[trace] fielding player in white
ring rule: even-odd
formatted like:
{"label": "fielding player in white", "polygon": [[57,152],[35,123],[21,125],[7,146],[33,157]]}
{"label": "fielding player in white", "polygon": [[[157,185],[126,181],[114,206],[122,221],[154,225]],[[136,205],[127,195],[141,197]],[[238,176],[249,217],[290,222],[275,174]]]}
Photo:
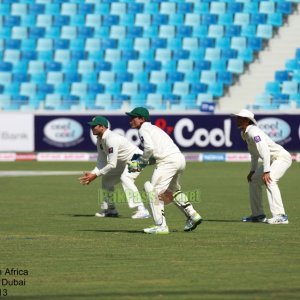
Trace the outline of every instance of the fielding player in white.
{"label": "fielding player in white", "polygon": [[126,197],[128,204],[130,208],[137,208],[136,213],[131,217],[135,219],[147,218],[151,216],[143,204],[142,199],[134,182],[139,173],[129,173],[128,171],[127,162],[131,160],[134,155],[143,153],[140,149],[131,143],[124,137],[111,131],[108,127],[108,120],[101,116],[96,116],[88,123],[91,127],[93,135],[97,135],[97,149],[98,153],[97,166],[90,172],[85,172],[83,176],[79,178],[81,184],[88,184],[99,176],[102,176],[102,189],[105,197],[102,205],[101,206],[102,212],[96,214],[97,217],[117,217],[118,213],[113,202],[113,196],[114,186],[121,181]]}
{"label": "fielding player in white", "polygon": [[[254,114],[250,110],[243,109],[238,113],[233,115],[236,116],[237,127],[242,130],[241,135],[243,139],[248,145],[248,149],[251,155],[251,169],[247,177],[249,184],[250,203],[252,212],[251,216],[242,218],[244,222],[265,222],[269,224],[288,224],[288,217],[285,212],[278,184],[279,179],[283,176],[292,163],[291,155],[281,146],[277,144],[257,126],[257,122],[254,118]],[[267,220],[263,209],[262,200],[262,185],[265,184],[267,191],[267,195],[270,208],[273,217]],[[261,158],[263,162],[261,166],[258,166],[258,159]]]}
{"label": "fielding player in white", "polygon": [[187,221],[183,231],[189,231],[193,230],[202,222],[202,218],[195,210],[184,193],[180,189],[179,179],[184,170],[186,165],[185,158],[168,134],[158,127],[149,123],[149,113],[147,109],[142,107],[137,107],[127,114],[131,118],[130,123],[132,128],[138,129],[140,139],[144,147],[143,155],[136,160],[129,163],[129,172],[139,172],[147,165],[152,156],[156,161],[156,166],[151,181],[146,182],[144,186],[149,200],[155,222],[155,226],[144,229],[144,233],[157,234],[167,234],[169,232],[164,213],[164,203],[170,203],[172,200],[176,206],[186,215]]}

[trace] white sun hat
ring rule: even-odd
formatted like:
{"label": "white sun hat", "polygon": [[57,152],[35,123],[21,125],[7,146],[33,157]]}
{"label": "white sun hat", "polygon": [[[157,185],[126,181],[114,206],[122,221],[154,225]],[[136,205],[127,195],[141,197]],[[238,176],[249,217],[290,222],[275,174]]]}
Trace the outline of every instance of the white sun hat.
{"label": "white sun hat", "polygon": [[252,121],[256,126],[257,124],[257,122],[254,117],[254,114],[250,111],[246,109],[242,109],[239,113],[235,114],[233,114],[233,116],[237,116],[245,118],[247,118]]}

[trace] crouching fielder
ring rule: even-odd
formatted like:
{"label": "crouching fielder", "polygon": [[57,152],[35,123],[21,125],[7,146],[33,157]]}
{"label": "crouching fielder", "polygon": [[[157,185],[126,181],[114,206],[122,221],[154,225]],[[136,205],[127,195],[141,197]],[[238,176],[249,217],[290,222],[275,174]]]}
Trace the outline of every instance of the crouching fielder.
{"label": "crouching fielder", "polygon": [[156,161],[156,166],[151,181],[145,183],[145,190],[148,196],[153,216],[155,222],[155,226],[144,229],[144,233],[157,234],[165,234],[169,233],[164,212],[164,203],[170,203],[171,201],[186,215],[187,221],[183,231],[189,231],[193,230],[202,222],[202,218],[195,210],[184,193],[181,191],[180,182],[180,177],[184,170],[186,165],[185,158],[173,141],[163,130],[149,122],[149,113],[147,109],[142,107],[138,107],[126,114],[130,117],[130,126],[139,130],[139,136],[144,148],[143,155],[138,159],[128,164],[130,172],[140,172],[148,163],[152,156]]}
{"label": "crouching fielder", "polygon": [[[241,219],[245,222],[265,222],[269,224],[288,224],[288,217],[285,213],[280,191],[278,186],[278,182],[292,164],[291,155],[281,146],[272,141],[262,130],[257,127],[257,123],[252,112],[243,108],[239,113],[235,114],[236,118],[237,126],[241,131],[242,138],[247,143],[249,151],[251,155],[251,169],[247,177],[249,184],[250,203],[252,212],[251,216]],[[262,200],[262,185],[265,184],[267,191],[267,196],[270,208],[273,217],[267,220],[263,209]],[[258,159],[261,158],[264,163],[258,168]]]}
{"label": "crouching fielder", "polygon": [[97,166],[90,172],[85,172],[84,176],[79,178],[81,184],[87,185],[99,176],[102,176],[102,187],[104,199],[101,207],[102,211],[96,214],[97,217],[115,217],[119,216],[113,201],[114,195],[114,189],[115,185],[121,182],[128,204],[130,208],[137,208],[137,211],[133,214],[132,218],[136,219],[151,217],[148,211],[144,206],[142,199],[135,184],[135,180],[139,173],[129,173],[128,171],[127,162],[131,160],[134,155],[143,153],[139,148],[132,144],[124,137],[115,133],[108,128],[108,120],[102,116],[98,116],[93,118],[91,122],[88,122],[92,129],[93,135],[97,135],[97,149],[98,153]]}

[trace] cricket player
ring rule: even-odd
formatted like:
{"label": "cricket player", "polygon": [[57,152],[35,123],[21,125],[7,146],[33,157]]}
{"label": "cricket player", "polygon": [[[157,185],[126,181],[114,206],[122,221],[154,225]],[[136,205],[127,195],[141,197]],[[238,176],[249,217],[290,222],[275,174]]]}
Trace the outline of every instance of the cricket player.
{"label": "cricket player", "polygon": [[[249,151],[251,155],[251,168],[247,178],[249,185],[250,204],[252,212],[251,216],[241,219],[245,222],[264,222],[270,224],[288,224],[288,217],[285,212],[278,184],[279,179],[281,178],[292,164],[292,159],[290,154],[281,146],[277,144],[257,126],[257,123],[252,112],[243,108],[239,113],[235,114],[237,126],[241,131],[242,139],[247,143]],[[267,196],[271,212],[273,217],[267,220],[263,209],[262,200],[262,185],[265,184],[267,191]],[[260,157],[262,161],[262,165],[258,167],[258,160]]]}
{"label": "cricket player", "polygon": [[108,120],[102,116],[96,116],[88,123],[91,127],[93,134],[97,136],[97,149],[98,153],[97,166],[90,172],[85,172],[83,176],[79,178],[81,184],[87,185],[98,177],[102,176],[102,188],[104,196],[104,200],[101,206],[102,212],[96,214],[97,217],[117,217],[118,215],[113,199],[114,195],[114,187],[117,183],[121,182],[128,204],[130,208],[136,208],[137,210],[132,216],[133,219],[138,219],[149,218],[150,214],[143,204],[142,199],[135,184],[135,180],[140,173],[129,173],[128,171],[127,162],[131,160],[133,156],[142,153],[140,149],[131,143],[124,137],[111,131],[108,127]]}
{"label": "cricket player", "polygon": [[130,124],[132,128],[138,129],[139,136],[144,148],[143,154],[137,160],[131,161],[128,165],[130,172],[140,172],[149,162],[152,157],[156,160],[156,166],[152,177],[151,182],[147,181],[144,186],[149,200],[155,222],[155,226],[143,229],[145,233],[154,234],[165,234],[169,233],[164,212],[164,204],[172,201],[186,215],[187,221],[183,231],[189,231],[193,230],[202,222],[202,218],[195,210],[184,193],[181,191],[180,182],[180,177],[184,170],[186,165],[185,159],[183,155],[166,132],[149,122],[149,113],[147,109],[143,107],[137,107],[127,114],[130,118]]}

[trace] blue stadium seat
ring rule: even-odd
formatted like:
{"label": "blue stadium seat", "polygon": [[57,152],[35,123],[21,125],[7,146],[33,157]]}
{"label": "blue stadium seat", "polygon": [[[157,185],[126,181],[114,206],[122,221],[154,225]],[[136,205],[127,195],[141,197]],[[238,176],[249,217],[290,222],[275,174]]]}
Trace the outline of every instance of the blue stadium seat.
{"label": "blue stadium seat", "polygon": [[61,7],[60,13],[63,15],[67,15],[72,16],[77,14],[77,7],[76,3],[63,3],[62,2]]}
{"label": "blue stadium seat", "polygon": [[221,53],[221,57],[227,60],[231,58],[237,58],[238,52],[237,50],[228,48],[224,48],[226,49],[222,49]]}
{"label": "blue stadium seat", "polygon": [[161,62],[153,60],[154,61],[146,61],[144,67],[146,72],[147,71],[156,71],[154,70],[158,71],[161,70],[162,64]]}
{"label": "blue stadium seat", "polygon": [[195,64],[195,70],[201,71],[204,70],[209,70],[211,67],[211,62],[209,61],[203,60],[199,60],[201,61],[196,61]]}
{"label": "blue stadium seat", "polygon": [[[194,70],[194,71],[187,73],[179,73],[178,71],[178,76],[176,76],[180,78],[180,74],[182,78],[181,80],[173,80],[176,81],[181,81],[185,80],[186,82],[191,83],[199,82],[200,80],[200,71]],[[170,78],[172,78],[172,72],[170,75]]]}
{"label": "blue stadium seat", "polygon": [[179,27],[177,26],[183,26],[184,24],[185,15],[183,14],[175,13],[177,14],[173,14],[169,15],[168,22],[169,25],[175,26]]}
{"label": "blue stadium seat", "polygon": [[162,14],[168,14],[172,15],[176,13],[176,3],[172,2],[162,2],[160,5],[159,13],[160,12]]}
{"label": "blue stadium seat", "polygon": [[289,71],[298,70],[300,69],[300,62],[296,59],[288,59],[285,63],[285,69]]}
{"label": "blue stadium seat", "polygon": [[244,48],[246,49],[239,49],[238,52],[238,56],[237,58],[241,59],[246,62],[249,63],[253,62],[254,61],[253,50],[249,48]]}
{"label": "blue stadium seat", "polygon": [[132,82],[133,80],[133,74],[126,72],[123,72],[115,74],[117,75],[116,81],[120,83],[127,82]]}
{"label": "blue stadium seat", "polygon": [[55,51],[57,49],[65,49],[63,50],[69,49],[70,41],[71,40],[65,39],[58,39],[54,41],[54,47]]}
{"label": "blue stadium seat", "polygon": [[144,61],[151,60],[155,59],[155,54],[154,56],[155,51],[151,49],[147,50],[141,51],[139,51],[139,59]]}
{"label": "blue stadium seat", "polygon": [[187,73],[191,71],[193,71],[194,67],[194,62],[191,60],[178,60],[177,66],[177,70],[180,72]]}
{"label": "blue stadium seat", "polygon": [[257,37],[264,38],[264,39],[268,39],[272,38],[273,34],[273,29],[271,25],[264,24],[260,24],[258,25],[257,26]]}
{"label": "blue stadium seat", "polygon": [[231,72],[225,71],[220,71],[219,73],[218,71],[217,77],[217,81],[223,83],[225,85],[231,85],[233,82],[233,77]]}
{"label": "blue stadium seat", "polygon": [[272,14],[268,14],[267,20],[267,24],[272,25],[278,27],[282,26],[283,22],[283,18],[281,13],[270,13]]}
{"label": "blue stadium seat", "polygon": [[213,14],[207,13],[209,14],[204,14],[202,15],[202,19],[201,23],[204,25],[206,25],[217,24],[218,20],[218,16],[219,15]]}
{"label": "blue stadium seat", "polygon": [[224,25],[228,26],[234,24],[234,14],[232,13],[224,13],[226,14],[219,15],[218,20],[218,24],[220,25]]}
{"label": "blue stadium seat", "polygon": [[251,24],[255,25],[262,24],[266,24],[267,19],[267,15],[266,14],[258,13],[255,13],[251,14]]}
{"label": "blue stadium seat", "polygon": [[248,48],[249,48],[255,51],[259,51],[262,50],[263,46],[263,43],[261,38],[257,37],[252,37],[254,38],[248,38]]}
{"label": "blue stadium seat", "polygon": [[20,50],[11,50],[7,49],[6,51],[5,49],[3,56],[3,60],[7,62],[16,63],[20,60],[21,56],[21,54]]}
{"label": "blue stadium seat", "polygon": [[210,3],[210,13],[215,14],[216,14],[220,15],[225,13],[226,11],[226,3],[224,2],[220,2],[214,1]]}
{"label": "blue stadium seat", "polygon": [[175,60],[188,59],[189,57],[189,53],[191,53],[187,50],[181,49],[177,49],[179,50],[174,50],[173,53],[173,59]]}
{"label": "blue stadium seat", "polygon": [[163,82],[165,82],[167,77],[167,75],[165,71],[150,71],[150,75],[149,82],[152,83],[157,84]]}
{"label": "blue stadium seat", "polygon": [[138,38],[134,39],[134,46],[133,46],[135,50],[142,51],[148,50],[150,47],[150,39],[148,38]]}
{"label": "blue stadium seat", "polygon": [[1,71],[0,74],[0,85],[3,86],[1,85],[6,85],[11,84],[12,80],[12,74],[9,72],[5,72]]}
{"label": "blue stadium seat", "polygon": [[11,38],[14,39],[19,39],[23,40],[28,38],[28,29],[25,27],[13,27],[11,33]]}
{"label": "blue stadium seat", "polygon": [[275,80],[279,82],[287,81],[290,80],[291,76],[289,72],[285,70],[283,71],[276,71],[275,74]]}
{"label": "blue stadium seat", "polygon": [[151,41],[151,47],[154,49],[162,48],[166,48],[167,46],[167,39],[159,38],[153,38]]}
{"label": "blue stadium seat", "polygon": [[78,73],[81,74],[91,73],[94,72],[94,62],[86,60],[82,60],[78,62]]}
{"label": "blue stadium seat", "polygon": [[110,5],[110,14],[115,15],[121,15],[126,14],[126,8],[127,10],[126,3],[124,3],[112,2]]}
{"label": "blue stadium seat", "polygon": [[217,72],[209,70],[203,70],[201,73],[201,82],[206,84],[209,85],[214,84],[217,80]]}
{"label": "blue stadium seat", "polygon": [[143,31],[143,37],[148,38],[156,38],[158,35],[158,26],[152,26],[148,27],[145,27]]}
{"label": "blue stadium seat", "polygon": [[192,13],[194,8],[194,7],[193,3],[190,3],[180,2],[178,3],[177,4],[177,12],[180,13],[186,14],[188,13]]}
{"label": "blue stadium seat", "polygon": [[240,59],[229,59],[228,61],[227,70],[235,74],[242,74],[244,71],[244,61]]}
{"label": "blue stadium seat", "polygon": [[259,2],[261,1],[250,1],[249,3],[247,0],[244,4],[243,12],[248,13],[257,13],[259,10]]}
{"label": "blue stadium seat", "polygon": [[98,82],[102,84],[106,84],[113,83],[115,80],[115,76],[116,76],[115,72],[111,71],[101,71],[99,74]]}
{"label": "blue stadium seat", "polygon": [[78,12],[76,12],[80,15],[82,15],[93,14],[95,9],[95,5],[91,3],[82,3],[84,4],[79,4],[78,7]]}
{"label": "blue stadium seat", "polygon": [[277,7],[276,11],[280,13],[287,14],[288,14],[292,13],[293,7],[292,9],[292,4],[293,3],[289,2],[283,1],[285,2],[279,2],[277,3]]}
{"label": "blue stadium seat", "polygon": [[224,27],[221,25],[209,25],[208,32],[208,36],[214,38],[222,38],[224,35]]}
{"label": "blue stadium seat", "polygon": [[294,94],[298,94],[299,92],[299,84],[298,82],[290,81],[284,81],[282,84],[281,92],[284,94],[292,95]]}
{"label": "blue stadium seat", "polygon": [[7,27],[11,27],[20,26],[21,24],[21,18],[22,17],[18,16],[6,15],[8,16],[4,16],[4,26]]}
{"label": "blue stadium seat", "polygon": [[259,4],[259,12],[265,14],[274,13],[275,11],[275,2],[271,1],[260,1]]}
{"label": "blue stadium seat", "polygon": [[256,25],[247,25],[249,26],[242,27],[240,36],[243,37],[256,37],[256,33],[257,27]]}
{"label": "blue stadium seat", "polygon": [[229,37],[240,36],[241,30],[241,26],[239,25],[228,25],[226,28],[225,36]]}
{"label": "blue stadium seat", "polygon": [[128,3],[127,8],[127,12],[130,14],[135,14],[144,12],[144,4],[142,3],[136,3],[132,2],[134,3]]}
{"label": "blue stadium seat", "polygon": [[242,12],[244,13],[236,13],[234,17],[234,24],[236,25],[247,26],[250,22],[250,14],[248,13]]}
{"label": "blue stadium seat", "polygon": [[159,26],[159,37],[162,38],[173,38],[175,35],[175,26],[169,25],[163,25]]}
{"label": "blue stadium seat", "polygon": [[149,81],[149,73],[147,72],[141,71],[143,72],[137,72],[133,74],[133,81],[137,82],[138,83],[144,83]]}
{"label": "blue stadium seat", "polygon": [[208,88],[207,84],[206,84],[202,82],[195,82],[191,84],[191,93],[194,94],[206,93],[206,92]]}
{"label": "blue stadium seat", "polygon": [[[26,73],[13,73],[13,82],[18,84],[24,82],[29,82],[30,78],[30,75]],[[11,73],[6,73],[9,74]]]}
{"label": "blue stadium seat", "polygon": [[94,32],[94,28],[92,27],[88,27],[84,26],[86,27],[78,27],[77,36],[79,38],[88,38],[93,37]]}
{"label": "blue stadium seat", "polygon": [[244,37],[232,37],[231,40],[231,48],[237,50],[243,49],[247,48],[247,39]]}
{"label": "blue stadium seat", "polygon": [[240,2],[229,2],[227,6],[227,12],[234,13],[242,12],[243,10],[244,4]]}
{"label": "blue stadium seat", "polygon": [[152,25],[157,26],[165,25],[168,24],[169,16],[165,14],[156,14],[152,16]]}
{"label": "blue stadium seat", "polygon": [[265,87],[265,91],[269,94],[277,94],[281,92],[281,88],[279,83],[277,82],[267,82]]}
{"label": "blue stadium seat", "polygon": [[200,25],[201,23],[201,15],[196,13],[189,13],[185,15],[184,24],[182,25],[188,26],[192,26],[194,28]]}
{"label": "blue stadium seat", "polygon": [[210,94],[211,94],[215,97],[222,97],[224,94],[224,88],[223,83],[219,82],[216,82],[216,83],[209,85],[208,88],[207,92]]}
{"label": "blue stadium seat", "polygon": [[194,4],[194,13],[200,13],[198,14],[208,13],[209,11],[209,3],[207,2],[202,2],[196,1]]}
{"label": "blue stadium seat", "polygon": [[219,60],[221,55],[221,49],[217,48],[206,48],[205,53],[204,59],[208,61],[210,61]]}
{"label": "blue stadium seat", "polygon": [[53,61],[51,62],[47,62],[45,65],[45,67],[47,72],[52,71],[61,71],[62,69],[62,64],[58,62]]}
{"label": "blue stadium seat", "polygon": [[184,95],[188,95],[190,92],[190,84],[185,82],[175,82],[173,85],[173,94],[182,96]]}
{"label": "blue stadium seat", "polygon": [[139,58],[139,52],[135,50],[123,50],[121,55],[122,59],[123,60],[127,61],[128,60],[134,60]]}
{"label": "blue stadium seat", "polygon": [[49,72],[47,73],[47,77],[46,81],[48,84],[57,85],[63,83],[63,81],[64,77],[62,72]]}

